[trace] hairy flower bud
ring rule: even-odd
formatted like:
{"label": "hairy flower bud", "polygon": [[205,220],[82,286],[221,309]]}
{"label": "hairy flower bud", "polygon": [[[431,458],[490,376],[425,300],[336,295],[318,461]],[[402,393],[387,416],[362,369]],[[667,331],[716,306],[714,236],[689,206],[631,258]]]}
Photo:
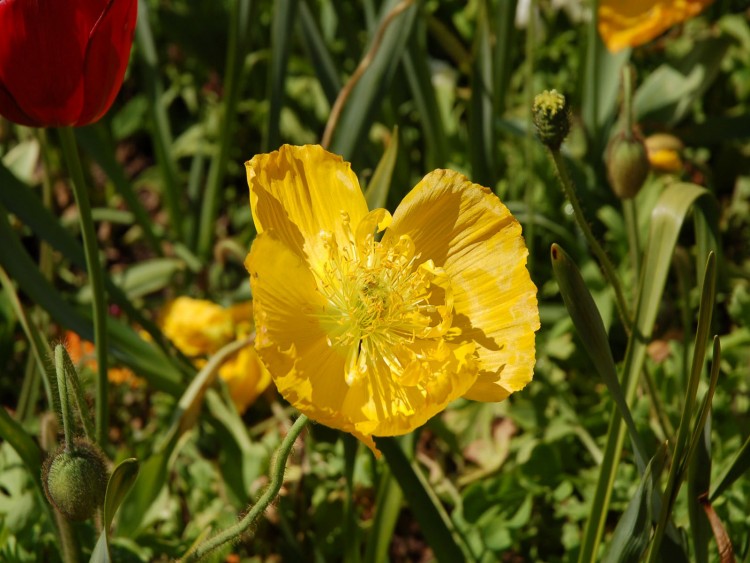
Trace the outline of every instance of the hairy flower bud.
{"label": "hairy flower bud", "polygon": [[629,199],[635,197],[640,190],[648,175],[650,166],[645,145],[641,136],[633,131],[620,131],[611,138],[607,151],[606,164],[611,186],[616,195],[621,199]]}
{"label": "hairy flower bud", "polygon": [[552,150],[558,150],[570,130],[570,111],[563,95],[554,89],[550,91],[546,90],[536,96],[532,108],[533,119],[539,140]]}
{"label": "hairy flower bud", "polygon": [[98,447],[85,440],[76,440],[73,447],[69,452],[61,448],[46,460],[42,472],[43,483],[48,500],[68,519],[77,521],[89,519],[96,509],[101,506],[104,500],[109,474],[104,456]]}

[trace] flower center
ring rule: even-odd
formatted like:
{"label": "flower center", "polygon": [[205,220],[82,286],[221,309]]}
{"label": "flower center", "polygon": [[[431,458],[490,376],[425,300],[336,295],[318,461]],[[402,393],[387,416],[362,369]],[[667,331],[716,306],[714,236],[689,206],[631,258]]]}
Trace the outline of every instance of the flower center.
{"label": "flower center", "polygon": [[387,232],[379,242],[374,236],[390,222],[390,217],[385,210],[374,210],[361,221],[356,233],[352,233],[347,215],[343,214],[343,242],[340,231],[338,239],[331,233],[322,233],[327,260],[315,270],[319,290],[327,300],[326,310],[319,317],[327,333],[329,346],[339,347],[346,357],[346,381],[350,386],[368,374],[380,376],[390,373],[401,379],[402,384],[409,384],[408,373],[419,372],[413,368],[425,359],[424,341],[438,339],[445,335],[451,325],[452,295],[446,274],[431,261],[420,261],[411,239],[406,235],[397,236]]}

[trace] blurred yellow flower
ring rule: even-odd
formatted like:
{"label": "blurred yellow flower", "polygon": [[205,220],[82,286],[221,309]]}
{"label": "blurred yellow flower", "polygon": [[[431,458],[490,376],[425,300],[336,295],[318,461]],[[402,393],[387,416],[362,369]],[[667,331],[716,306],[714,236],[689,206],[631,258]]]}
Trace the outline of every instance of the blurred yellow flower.
{"label": "blurred yellow flower", "polygon": [[[230,342],[245,338],[251,334],[253,330],[251,302],[242,303],[226,308],[212,302],[183,296],[176,299],[166,305],[160,315],[159,323],[165,335],[185,354],[192,359],[197,368],[205,364],[205,357],[211,355]],[[244,347],[226,360],[219,369],[219,375],[226,383],[238,412],[243,413],[269,385],[271,380],[270,374],[260,363],[253,347]]]}
{"label": "blurred yellow flower", "polygon": [[662,133],[656,133],[646,138],[645,143],[649,162],[652,169],[660,172],[677,173],[683,169],[683,162],[680,154],[684,148],[682,141],[673,135]]}
{"label": "blurred yellow flower", "polygon": [[615,52],[625,48],[639,46],[651,40],[673,26],[695,16],[713,2],[713,0],[600,0],[598,8],[598,27],[600,35],[608,50]]}
{"label": "blurred yellow flower", "polygon": [[405,198],[393,216],[384,209],[369,211],[358,182],[348,163],[318,146],[284,146],[277,152],[258,155],[246,163],[252,213],[258,234],[246,261],[253,291],[257,332],[256,349],[286,399],[313,420],[351,433],[374,449],[373,436],[399,435],[414,430],[459,396],[482,401],[501,401],[530,382],[535,359],[534,331],[540,327],[535,287],[526,268],[527,251],[521,233],[521,226],[491,191],[473,183],[454,171],[438,170],[428,174]]}

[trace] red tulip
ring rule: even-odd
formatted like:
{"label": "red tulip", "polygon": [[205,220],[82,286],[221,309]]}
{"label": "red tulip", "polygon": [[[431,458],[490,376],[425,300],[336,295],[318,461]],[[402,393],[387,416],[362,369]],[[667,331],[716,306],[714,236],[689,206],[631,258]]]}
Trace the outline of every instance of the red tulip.
{"label": "red tulip", "polygon": [[98,120],[108,110],[120,88],[128,62],[136,23],[137,0],[0,0],[0,114],[17,123],[30,126],[82,126]]}

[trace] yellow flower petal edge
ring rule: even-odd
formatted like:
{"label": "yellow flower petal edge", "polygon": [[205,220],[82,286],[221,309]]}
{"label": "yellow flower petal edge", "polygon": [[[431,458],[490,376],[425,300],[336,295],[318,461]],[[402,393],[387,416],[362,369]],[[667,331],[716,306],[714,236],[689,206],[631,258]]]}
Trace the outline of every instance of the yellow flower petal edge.
{"label": "yellow flower petal edge", "polygon": [[[353,194],[350,165],[317,147],[284,147],[275,153],[254,157],[247,166],[254,171],[249,187],[259,233],[246,260],[253,292],[257,352],[285,399],[314,421],[352,433],[374,449],[372,437],[404,434],[420,426],[459,396],[476,396],[484,400],[500,400],[530,381],[534,360],[534,332],[539,325],[534,286],[525,267],[527,253],[517,221],[489,190],[471,183],[464,177],[448,170],[430,173],[406,198],[393,217],[385,210],[362,211],[359,204],[361,193]],[[325,163],[326,173],[300,164],[312,160]],[[266,176],[263,163],[273,163],[274,173]]]}
{"label": "yellow flower petal edge", "polygon": [[438,170],[427,175],[404,199],[395,212],[391,228],[393,232],[408,235],[421,255],[432,259],[436,265],[443,268],[454,285],[454,329],[461,329],[461,338],[477,342],[476,356],[479,361],[479,378],[465,395],[469,399],[484,401],[500,401],[515,391],[522,389],[532,378],[535,359],[535,332],[540,326],[536,295],[537,291],[526,268],[527,249],[521,234],[521,226],[508,210],[490,190],[471,182],[461,174],[448,170]]}
{"label": "yellow flower petal edge", "polygon": [[671,27],[697,15],[713,2],[713,0],[600,0],[598,11],[598,27],[601,38],[611,52],[615,52],[628,47],[635,47],[643,44],[653,39]]}
{"label": "yellow flower petal edge", "polygon": [[232,316],[223,307],[210,301],[181,296],[168,303],[162,310],[160,314],[159,323],[165,336],[172,340],[175,346],[188,356],[192,357],[212,354],[220,348],[234,339],[234,328]]}

